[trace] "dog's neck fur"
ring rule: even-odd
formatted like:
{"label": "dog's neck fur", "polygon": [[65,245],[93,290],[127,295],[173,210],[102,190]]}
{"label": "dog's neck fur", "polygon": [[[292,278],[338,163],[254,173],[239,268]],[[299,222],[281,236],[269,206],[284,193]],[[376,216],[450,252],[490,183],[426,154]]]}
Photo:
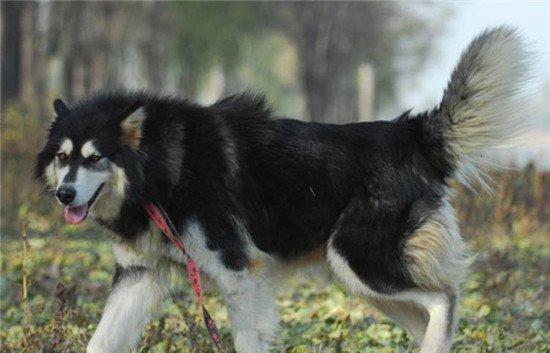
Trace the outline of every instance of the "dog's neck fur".
{"label": "dog's neck fur", "polygon": [[[123,159],[115,161],[114,181],[108,186],[108,192],[98,200],[91,211],[91,215],[101,226],[105,227],[122,239],[128,241],[133,241],[148,228],[150,222],[141,206],[145,202],[157,202],[170,212],[170,216],[177,225],[181,225],[194,212],[193,205],[197,202],[200,189],[206,187],[202,177],[207,174],[211,180],[209,188],[226,187],[232,182],[237,172],[237,152],[231,131],[225,117],[214,113],[209,109],[183,105],[169,105],[167,110],[172,114],[178,114],[182,119],[145,120],[144,128],[148,124],[154,125],[158,131],[162,131],[164,144],[159,148],[158,136],[145,135],[135,152],[140,162],[128,161]],[[145,108],[154,109],[156,102],[144,103]],[[220,159],[214,157],[221,154],[226,158]],[[172,199],[177,195],[177,200]]]}

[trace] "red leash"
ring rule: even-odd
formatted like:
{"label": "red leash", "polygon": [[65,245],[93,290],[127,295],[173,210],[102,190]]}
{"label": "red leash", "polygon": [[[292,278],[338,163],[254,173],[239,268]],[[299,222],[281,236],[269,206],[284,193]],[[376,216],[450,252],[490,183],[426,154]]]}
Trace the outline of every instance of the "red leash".
{"label": "red leash", "polygon": [[224,351],[221,342],[221,338],[216,325],[205,306],[202,291],[201,279],[199,267],[193,259],[187,254],[183,242],[176,235],[178,234],[177,230],[166,213],[162,208],[151,203],[147,203],[143,205],[150,218],[171,242],[176,247],[181,251],[185,258],[188,276],[189,281],[196,295],[198,301],[201,307],[205,326],[214,344],[219,352],[223,353]]}

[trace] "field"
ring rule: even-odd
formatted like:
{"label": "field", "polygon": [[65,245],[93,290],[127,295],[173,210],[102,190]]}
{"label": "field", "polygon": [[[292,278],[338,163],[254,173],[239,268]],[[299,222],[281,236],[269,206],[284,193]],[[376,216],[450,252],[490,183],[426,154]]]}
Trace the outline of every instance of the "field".
{"label": "field", "polygon": [[[457,204],[465,235],[472,249],[479,255],[465,284],[459,312],[459,329],[454,341],[454,352],[489,353],[515,352],[534,353],[550,352],[550,304],[548,300],[550,255],[550,228],[548,224],[548,175],[537,170],[531,166],[520,172],[512,172],[499,180],[495,197],[479,197],[458,187]],[[2,304],[1,330],[2,352],[82,352],[99,319],[109,288],[114,265],[108,242],[92,228],[62,226],[59,217],[45,211],[33,213],[32,208],[19,209],[20,217],[29,220],[28,227],[9,229],[1,244],[2,264],[1,290]],[[292,277],[282,285],[278,298],[281,311],[281,335],[273,351],[294,353],[311,352],[373,352],[392,353],[412,351],[412,342],[404,331],[368,306],[362,298],[348,296],[340,286],[315,275],[303,278]],[[185,281],[176,281],[173,299],[165,302],[162,316],[148,325],[138,352],[213,352],[196,309],[196,305]],[[207,304],[220,326],[226,348],[232,346],[224,304],[215,293],[208,293]],[[42,205],[41,210],[52,210]]]}

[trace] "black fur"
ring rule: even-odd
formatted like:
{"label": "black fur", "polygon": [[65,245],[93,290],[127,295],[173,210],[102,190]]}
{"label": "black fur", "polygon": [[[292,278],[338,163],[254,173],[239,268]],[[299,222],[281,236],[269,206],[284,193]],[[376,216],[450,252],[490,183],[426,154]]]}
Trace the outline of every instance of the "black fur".
{"label": "black fur", "polygon": [[125,278],[131,277],[134,276],[140,276],[145,272],[147,271],[147,268],[143,266],[139,266],[137,265],[133,266],[123,267],[117,264],[115,269],[115,273],[113,277],[112,284],[112,288],[113,288]]}
{"label": "black fur", "polygon": [[[250,262],[244,250],[244,238],[234,219],[243,222],[258,249],[285,259],[294,259],[326,245],[331,235],[336,250],[348,260],[351,267],[372,289],[386,294],[415,286],[402,263],[402,243],[440,203],[452,166],[445,152],[441,124],[433,112],[412,118],[406,113],[394,121],[335,125],[303,122],[275,117],[261,96],[247,93],[227,98],[209,107],[199,106],[174,97],[158,97],[142,93],[99,95],[66,110],[57,102],[58,117],[52,125],[47,143],[37,160],[37,176],[42,176],[45,167],[54,157],[62,137],[68,137],[79,144],[93,138],[102,154],[125,170],[130,187],[119,219],[113,222],[98,221],[129,241],[147,228],[149,222],[140,204],[153,199],[162,205],[177,226],[196,219],[204,228],[210,249],[220,249],[226,267],[240,270]],[[138,150],[123,144],[120,121],[140,107],[144,109],[147,117],[143,126],[143,137]]]}
{"label": "black fur", "polygon": [[53,103],[54,110],[58,117],[59,116],[67,115],[70,111],[69,109],[64,102],[60,99],[55,99]]}

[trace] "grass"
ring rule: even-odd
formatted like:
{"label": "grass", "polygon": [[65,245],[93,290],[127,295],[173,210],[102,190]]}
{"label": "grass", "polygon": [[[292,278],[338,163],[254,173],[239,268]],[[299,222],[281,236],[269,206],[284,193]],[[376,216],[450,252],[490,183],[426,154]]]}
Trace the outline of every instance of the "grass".
{"label": "grass", "polygon": [[[2,342],[1,352],[83,352],[99,318],[108,293],[114,265],[108,242],[92,233],[71,234],[72,228],[68,231],[49,237],[40,237],[29,234],[26,251],[21,240],[6,240],[1,243],[2,265],[1,287],[2,309],[0,338]],[[453,352],[490,353],[516,352],[535,353],[550,352],[550,303],[547,298],[550,251],[549,230],[544,228],[533,234],[500,235],[495,234],[471,239],[470,244],[480,255],[464,287],[459,314],[459,328],[455,337]],[[363,299],[347,295],[339,285],[312,277],[304,279],[293,277],[287,282],[279,296],[282,330],[274,352],[371,352],[392,353],[412,351],[412,344],[406,332],[369,307]],[[213,352],[190,291],[185,283],[176,283],[173,299],[165,302],[161,317],[150,324],[144,333],[139,352]],[[223,302],[215,293],[209,293],[207,304],[221,328],[225,346],[232,347],[226,313]],[[26,281],[26,301],[22,296]]]}

